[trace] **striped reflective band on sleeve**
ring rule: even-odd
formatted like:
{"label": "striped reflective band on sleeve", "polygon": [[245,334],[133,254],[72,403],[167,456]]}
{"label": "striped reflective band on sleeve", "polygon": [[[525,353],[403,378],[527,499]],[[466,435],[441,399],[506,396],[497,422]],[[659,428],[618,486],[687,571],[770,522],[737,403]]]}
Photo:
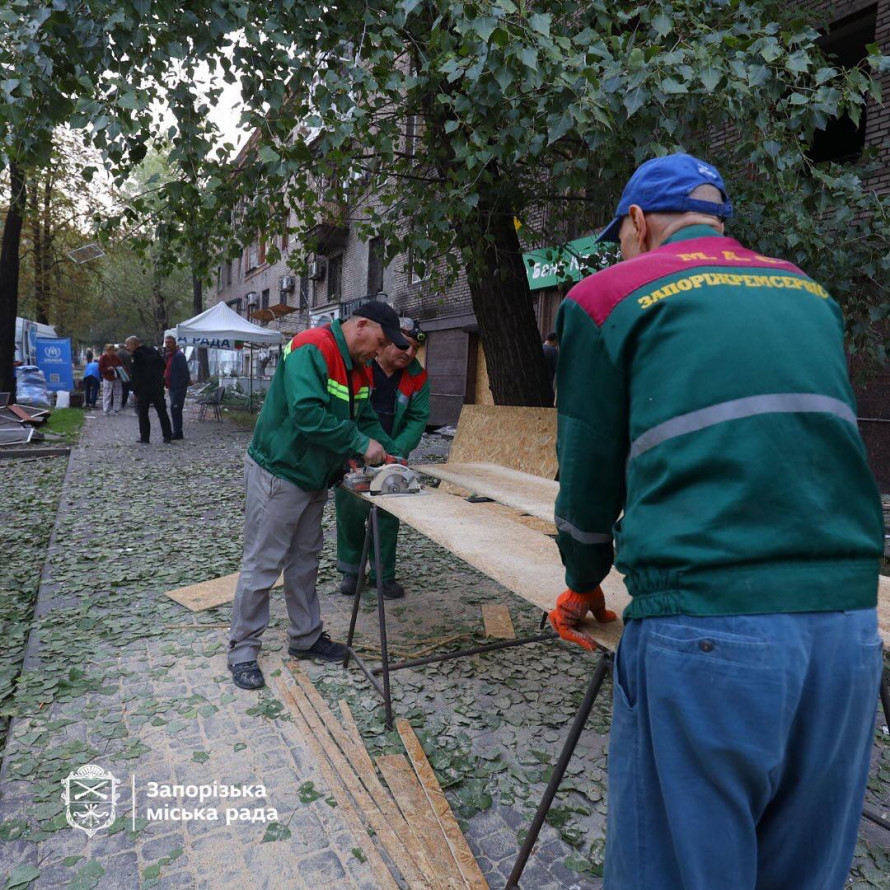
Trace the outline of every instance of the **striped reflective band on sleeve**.
{"label": "striped reflective band on sleeve", "polygon": [[648,430],[637,438],[631,445],[629,460],[634,459],[654,447],[670,439],[728,421],[772,413],[830,413],[856,427],[856,416],[852,409],[843,401],[823,395],[802,393],[776,393],[749,397],[728,401],[675,417]]}
{"label": "striped reflective band on sleeve", "polygon": [[590,544],[607,543],[612,541],[612,536],[608,534],[585,532],[579,529],[560,516],[555,516],[555,524],[558,530],[564,532],[574,539],[583,544]]}
{"label": "striped reflective band on sleeve", "polygon": [[347,401],[349,400],[349,392],[348,387],[330,378],[327,380],[327,386],[328,392],[337,398]]}
{"label": "striped reflective band on sleeve", "polygon": [[356,393],[354,398],[358,399],[367,399],[370,395],[370,390],[368,386],[361,387]]}

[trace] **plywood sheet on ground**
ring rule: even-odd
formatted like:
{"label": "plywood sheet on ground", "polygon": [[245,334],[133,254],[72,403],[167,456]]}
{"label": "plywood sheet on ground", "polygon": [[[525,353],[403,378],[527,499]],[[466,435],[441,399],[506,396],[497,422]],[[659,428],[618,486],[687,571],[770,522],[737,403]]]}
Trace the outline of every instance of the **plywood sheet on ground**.
{"label": "plywood sheet on ground", "polygon": [[555,453],[556,431],[556,409],[486,405],[465,405],[462,410],[449,460],[455,463],[492,463],[549,479],[555,479],[558,467]]}
{"label": "plywood sheet on ground", "polygon": [[494,604],[487,604],[482,606],[482,612],[486,636],[502,639],[515,639],[516,636],[509,610],[506,605]]}
{"label": "plywood sheet on ground", "polygon": [[414,827],[428,859],[436,870],[436,875],[442,885],[452,890],[465,890],[466,884],[437,819],[427,800],[426,795],[407,758],[403,755],[383,755],[377,758],[377,764],[405,820]]}
{"label": "plywood sheet on ground", "polygon": [[[240,573],[237,572],[229,575],[165,592],[167,596],[194,612],[210,609],[233,601]],[[273,586],[277,587],[283,585],[283,574]]]}
{"label": "plywood sheet on ground", "polygon": [[559,489],[559,482],[491,463],[457,463],[450,461],[446,464],[429,464],[413,465],[413,469],[430,476],[453,483],[475,494],[491,498],[499,503],[521,510],[544,521],[553,522],[555,502]]}
{"label": "plywood sheet on ground", "polygon": [[489,890],[489,887],[460,828],[422,746],[410,723],[404,719],[397,719],[396,726],[414,770],[445,837],[462,876],[469,890]]}
{"label": "plywood sheet on ground", "polygon": [[[458,497],[430,489],[428,497],[382,496],[367,499],[411,526],[519,596],[543,610],[549,611],[555,606],[556,598],[565,589],[564,571],[556,544],[552,538],[528,528],[506,516],[486,511],[482,520],[474,505]],[[613,570],[602,584],[608,607],[620,615],[630,600],[620,574]],[[602,646],[614,650],[620,638],[623,626],[620,619],[608,624],[599,624],[592,619],[584,626]]]}

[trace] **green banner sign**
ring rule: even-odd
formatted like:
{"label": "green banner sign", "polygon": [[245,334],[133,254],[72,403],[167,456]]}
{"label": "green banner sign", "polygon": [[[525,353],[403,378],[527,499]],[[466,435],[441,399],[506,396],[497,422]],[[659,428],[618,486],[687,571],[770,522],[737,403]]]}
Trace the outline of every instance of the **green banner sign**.
{"label": "green banner sign", "polygon": [[[601,254],[609,248],[605,245],[596,245],[596,236],[588,236],[558,246],[543,248],[528,252],[523,255],[530,289],[534,290],[555,287],[560,284],[574,283],[592,272],[588,264],[588,257]],[[601,260],[594,265],[594,269],[599,269],[604,264]]]}

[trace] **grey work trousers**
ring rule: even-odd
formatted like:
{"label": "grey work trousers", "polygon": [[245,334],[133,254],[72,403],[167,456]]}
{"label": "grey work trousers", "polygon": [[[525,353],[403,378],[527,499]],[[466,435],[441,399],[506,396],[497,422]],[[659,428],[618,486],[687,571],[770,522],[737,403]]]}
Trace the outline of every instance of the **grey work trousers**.
{"label": "grey work trousers", "polygon": [[245,462],[245,483],[246,501],[243,558],[233,606],[228,657],[229,665],[256,660],[269,619],[270,592],[283,568],[285,602],[289,618],[288,647],[303,650],[313,646],[321,634],[323,626],[316,588],[319,554],[323,546],[322,514],[328,495],[327,490],[305,491],[288,481],[272,475],[247,455]]}

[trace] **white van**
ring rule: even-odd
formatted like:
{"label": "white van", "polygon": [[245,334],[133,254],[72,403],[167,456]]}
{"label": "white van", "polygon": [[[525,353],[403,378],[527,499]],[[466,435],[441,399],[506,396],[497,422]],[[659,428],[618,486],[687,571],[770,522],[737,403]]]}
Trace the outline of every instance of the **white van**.
{"label": "white van", "polygon": [[17,317],[15,335],[15,361],[27,365],[36,365],[36,338],[57,338],[58,336],[53,326],[43,324],[19,317]]}

